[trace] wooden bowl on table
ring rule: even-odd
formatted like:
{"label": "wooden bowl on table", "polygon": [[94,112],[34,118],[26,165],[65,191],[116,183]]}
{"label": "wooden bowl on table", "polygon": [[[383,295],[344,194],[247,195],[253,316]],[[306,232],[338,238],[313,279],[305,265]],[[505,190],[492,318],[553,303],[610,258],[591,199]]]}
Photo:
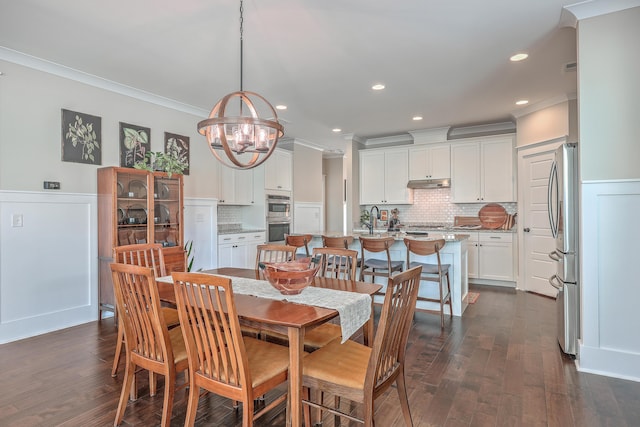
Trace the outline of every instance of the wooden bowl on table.
{"label": "wooden bowl on table", "polygon": [[263,272],[265,277],[269,283],[283,295],[295,295],[301,293],[305,288],[311,284],[321,265],[315,260],[304,258],[299,260],[286,262],[272,263],[260,263],[259,265]]}

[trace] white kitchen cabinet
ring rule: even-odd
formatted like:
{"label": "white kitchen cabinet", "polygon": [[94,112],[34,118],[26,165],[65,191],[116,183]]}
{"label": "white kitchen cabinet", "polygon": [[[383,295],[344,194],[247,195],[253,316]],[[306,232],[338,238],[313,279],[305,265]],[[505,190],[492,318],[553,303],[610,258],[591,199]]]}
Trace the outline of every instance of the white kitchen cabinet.
{"label": "white kitchen cabinet", "polygon": [[513,145],[514,137],[510,135],[502,135],[475,139],[468,142],[451,144],[451,153],[452,202],[457,203],[516,202],[515,187]]}
{"label": "white kitchen cabinet", "polygon": [[451,178],[451,159],[450,150],[451,144],[445,144],[426,145],[409,148],[409,180],[432,179]]}
{"label": "white kitchen cabinet", "polygon": [[222,167],[219,172],[219,204],[232,205],[250,205],[253,201],[254,189],[253,185],[254,179],[254,169],[246,170],[240,170],[227,167]]}
{"label": "white kitchen cabinet", "polygon": [[407,188],[408,176],[408,148],[395,148],[393,149],[371,150],[360,151],[360,205],[411,204],[413,192]]}
{"label": "white kitchen cabinet", "polygon": [[468,274],[470,279],[475,279],[504,281],[515,282],[515,243],[513,239],[513,233],[487,232],[470,232],[470,237],[465,244],[468,250]]}
{"label": "white kitchen cabinet", "polygon": [[266,160],[264,164],[265,168],[265,189],[292,191],[292,152],[281,150],[275,150],[272,154],[270,158]]}
{"label": "white kitchen cabinet", "polygon": [[226,267],[243,268],[247,268],[251,269],[255,268],[255,262],[257,254],[257,245],[265,243],[266,237],[265,232],[257,232],[253,233],[240,233],[219,235],[218,240],[218,268]]}

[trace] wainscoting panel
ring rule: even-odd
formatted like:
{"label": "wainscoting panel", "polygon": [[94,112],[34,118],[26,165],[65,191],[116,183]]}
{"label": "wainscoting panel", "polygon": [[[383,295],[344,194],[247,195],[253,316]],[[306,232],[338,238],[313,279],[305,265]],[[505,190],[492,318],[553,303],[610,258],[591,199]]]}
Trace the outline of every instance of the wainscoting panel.
{"label": "wainscoting panel", "polygon": [[196,271],[200,269],[208,269],[217,268],[217,247],[218,243],[217,232],[217,199],[207,199],[185,198],[184,202],[185,242],[193,241],[192,251],[193,261],[192,271]]}
{"label": "wainscoting panel", "polygon": [[637,306],[640,299],[640,251],[638,247],[640,240],[640,224],[638,220],[640,209],[640,181],[606,182],[582,183],[582,222],[581,226],[582,268],[582,311],[581,315],[582,333],[579,354],[579,370],[640,381],[640,335],[636,330],[636,325],[640,324],[640,311]]}
{"label": "wainscoting panel", "polygon": [[0,192],[0,343],[40,334],[97,319],[97,199],[95,195],[61,193],[17,192]]}
{"label": "wainscoting panel", "polygon": [[301,233],[322,234],[324,228],[323,203],[301,202],[294,202],[293,225],[294,234],[295,233],[303,234]]}

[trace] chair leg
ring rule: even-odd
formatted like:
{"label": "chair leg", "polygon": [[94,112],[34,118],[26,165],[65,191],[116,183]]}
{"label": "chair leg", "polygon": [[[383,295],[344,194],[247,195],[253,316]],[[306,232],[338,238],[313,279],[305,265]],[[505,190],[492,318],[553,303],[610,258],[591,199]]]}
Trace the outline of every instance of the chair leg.
{"label": "chair leg", "polygon": [[125,371],[125,378],[124,378],[119,402],[116,413],[116,417],[114,423],[115,426],[118,426],[122,422],[128,401],[129,395],[134,382],[135,372],[135,364],[131,363],[127,356]]}
{"label": "chair leg", "polygon": [[117,341],[111,375],[112,377],[116,377],[120,358],[122,350],[122,345],[124,341],[124,335],[123,328],[118,323],[117,334]]}
{"label": "chair leg", "polygon": [[452,299],[450,285],[449,274],[447,271],[446,275],[447,285],[448,299],[450,311],[450,318],[451,320],[453,316],[452,305]]}
{"label": "chair leg", "polygon": [[402,411],[406,426],[413,426],[412,421],[407,395],[405,378],[404,373],[403,367],[401,367],[398,375],[396,379],[397,389]]}
{"label": "chair leg", "polygon": [[161,427],[168,427],[170,426],[172,410],[173,403],[175,390],[175,371],[172,376],[171,374],[165,376],[164,398],[162,418]]}
{"label": "chair leg", "polygon": [[195,385],[194,382],[190,383],[190,387],[187,406],[187,410],[185,422],[185,427],[193,427],[195,423],[196,414],[199,400],[200,387]]}
{"label": "chair leg", "polygon": [[[310,406],[306,404],[303,403],[303,407],[304,425],[309,427],[313,425],[311,422],[310,410]],[[309,400],[310,398],[310,392],[309,388],[305,387],[304,386],[302,394],[302,398],[305,400]]]}
{"label": "chair leg", "polygon": [[155,375],[155,373],[151,371],[149,371],[149,384],[150,396],[154,397],[157,393],[157,383]]}

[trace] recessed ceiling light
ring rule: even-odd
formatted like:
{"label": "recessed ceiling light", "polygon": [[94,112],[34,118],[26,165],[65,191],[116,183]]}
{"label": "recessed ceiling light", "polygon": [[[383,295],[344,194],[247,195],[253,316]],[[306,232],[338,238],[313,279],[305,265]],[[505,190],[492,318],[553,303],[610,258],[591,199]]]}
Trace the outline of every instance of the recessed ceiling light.
{"label": "recessed ceiling light", "polygon": [[528,54],[524,53],[519,53],[510,57],[510,59],[512,62],[516,62],[521,61],[527,58],[528,58]]}
{"label": "recessed ceiling light", "polygon": [[372,89],[377,91],[379,90],[383,90],[385,87],[385,85],[383,84],[377,83],[379,84],[374,84],[372,87]]}
{"label": "recessed ceiling light", "polygon": [[337,133],[342,131],[343,130],[339,128],[335,128],[331,130],[336,133]]}
{"label": "recessed ceiling light", "polygon": [[286,110],[287,108],[287,106],[285,105],[276,105],[276,107],[275,108],[279,110]]}
{"label": "recessed ceiling light", "polygon": [[423,120],[423,117],[421,116],[414,116],[412,119],[412,120],[417,121]]}
{"label": "recessed ceiling light", "polygon": [[525,99],[521,100],[517,100],[515,104],[518,105],[525,105],[529,103],[529,101]]}

